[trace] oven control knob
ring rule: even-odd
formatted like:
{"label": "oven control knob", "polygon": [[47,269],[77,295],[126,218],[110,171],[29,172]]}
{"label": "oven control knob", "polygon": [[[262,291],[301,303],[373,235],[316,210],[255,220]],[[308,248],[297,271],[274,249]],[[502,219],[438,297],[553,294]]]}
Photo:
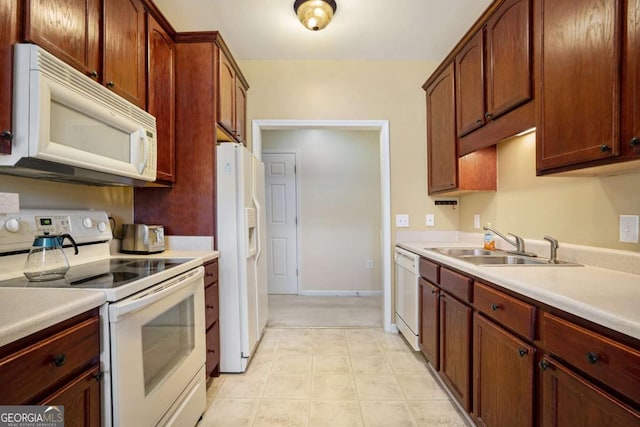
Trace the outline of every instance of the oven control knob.
{"label": "oven control knob", "polygon": [[89,229],[93,227],[93,221],[91,218],[87,217],[85,217],[84,219],[83,217],[82,223],[83,227]]}
{"label": "oven control knob", "polygon": [[105,231],[107,228],[106,223],[104,221],[100,221],[99,223],[98,221],[97,227],[100,232],[105,232]]}
{"label": "oven control knob", "polygon": [[16,218],[12,218],[8,220],[7,220],[5,224],[5,227],[9,232],[14,233],[18,232],[20,230],[20,226],[19,222]]}

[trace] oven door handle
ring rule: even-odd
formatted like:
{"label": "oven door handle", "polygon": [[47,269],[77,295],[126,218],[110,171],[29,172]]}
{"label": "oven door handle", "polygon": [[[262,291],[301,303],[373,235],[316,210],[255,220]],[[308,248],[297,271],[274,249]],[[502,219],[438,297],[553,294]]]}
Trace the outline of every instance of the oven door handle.
{"label": "oven door handle", "polygon": [[200,279],[204,277],[204,267],[199,267],[194,271],[178,277],[162,285],[152,289],[139,296],[137,296],[109,306],[109,313],[110,321],[117,322],[119,318],[127,314],[144,308],[168,296],[191,286]]}

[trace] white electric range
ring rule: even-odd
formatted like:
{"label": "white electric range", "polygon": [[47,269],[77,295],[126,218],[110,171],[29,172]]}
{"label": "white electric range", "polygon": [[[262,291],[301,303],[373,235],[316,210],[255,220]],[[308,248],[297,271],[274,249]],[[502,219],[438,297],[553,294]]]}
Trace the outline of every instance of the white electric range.
{"label": "white electric range", "polygon": [[[23,210],[18,213],[0,216],[0,288],[51,288],[90,289],[104,293],[108,302],[100,308],[101,322],[101,369],[104,374],[102,382],[103,426],[145,426],[168,425],[183,426],[196,425],[206,406],[204,295],[204,271],[200,258],[171,258],[125,255],[110,256],[110,242],[113,237],[107,214],[103,211]],[[73,248],[65,248],[65,253],[71,267],[63,279],[41,282],[29,282],[22,272],[25,259],[35,236],[44,232],[54,234],[69,233],[78,244],[79,254],[73,255]]]}

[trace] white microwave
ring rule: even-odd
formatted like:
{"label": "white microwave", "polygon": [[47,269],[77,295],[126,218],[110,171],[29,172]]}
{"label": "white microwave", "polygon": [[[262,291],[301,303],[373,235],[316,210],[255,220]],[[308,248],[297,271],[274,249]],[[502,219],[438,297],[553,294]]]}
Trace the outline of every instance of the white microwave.
{"label": "white microwave", "polygon": [[36,45],[28,44],[15,44],[14,49],[13,137],[10,154],[0,155],[0,172],[36,178],[101,185],[125,185],[140,186],[156,179],[156,121],[154,117],[55,57]]}

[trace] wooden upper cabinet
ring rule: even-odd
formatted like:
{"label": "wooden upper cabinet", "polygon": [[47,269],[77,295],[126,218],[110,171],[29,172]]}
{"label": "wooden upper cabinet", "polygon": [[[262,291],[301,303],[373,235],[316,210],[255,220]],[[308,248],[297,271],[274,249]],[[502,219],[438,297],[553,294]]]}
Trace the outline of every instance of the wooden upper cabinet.
{"label": "wooden upper cabinet", "polygon": [[102,0],[26,0],[24,4],[24,40],[32,42],[39,45],[80,71],[98,80],[101,68],[100,49],[100,40],[101,36],[100,21]]}
{"label": "wooden upper cabinet", "polygon": [[167,182],[175,182],[175,103],[176,99],[175,92],[175,45],[169,36],[154,18],[148,13],[147,18],[147,38],[148,60],[147,94],[148,98],[147,107],[148,112],[156,117],[157,135],[157,180]]}
{"label": "wooden upper cabinet", "polygon": [[485,122],[485,94],[484,71],[484,33],[481,29],[463,48],[460,53],[456,56],[455,63],[455,81],[457,133],[458,136],[462,136],[482,126]]}
{"label": "wooden upper cabinet", "polygon": [[537,165],[538,174],[547,173],[553,169],[571,167],[575,168],[586,163],[610,158],[620,154],[620,126],[621,44],[623,1],[582,0],[577,2],[572,0],[535,0],[536,45]]}
{"label": "wooden upper cabinet", "polygon": [[628,0],[627,5],[626,28],[626,36],[623,46],[623,82],[622,99],[623,103],[622,122],[621,153],[626,157],[631,156],[637,159],[640,154],[640,18],[640,0]]}
{"label": "wooden upper cabinet", "polygon": [[145,72],[146,68],[145,57],[145,11],[141,0],[106,0],[104,4],[104,84],[118,94],[141,108],[145,108]]}
{"label": "wooden upper cabinet", "polygon": [[236,133],[236,137],[239,142],[246,144],[246,106],[247,92],[240,79],[236,79],[235,106],[235,124],[234,128]]}
{"label": "wooden upper cabinet", "polygon": [[454,65],[452,64],[440,74],[426,90],[427,114],[427,139],[428,169],[428,190],[429,194],[441,191],[456,189],[458,183],[457,164],[455,107],[454,86]]}
{"label": "wooden upper cabinet", "polygon": [[18,40],[18,0],[0,1],[0,93],[2,93],[2,102],[0,102],[0,154],[10,154],[12,147],[12,126],[13,82],[12,78],[13,74],[13,44]]}
{"label": "wooden upper cabinet", "polygon": [[530,0],[506,0],[494,14],[488,20],[485,28],[486,40],[486,109],[487,119],[495,119],[532,98],[532,53]]}
{"label": "wooden upper cabinet", "polygon": [[226,131],[233,135],[235,128],[235,108],[236,88],[235,71],[232,64],[223,51],[219,49],[219,68],[218,106],[217,115],[218,123],[224,127]]}

